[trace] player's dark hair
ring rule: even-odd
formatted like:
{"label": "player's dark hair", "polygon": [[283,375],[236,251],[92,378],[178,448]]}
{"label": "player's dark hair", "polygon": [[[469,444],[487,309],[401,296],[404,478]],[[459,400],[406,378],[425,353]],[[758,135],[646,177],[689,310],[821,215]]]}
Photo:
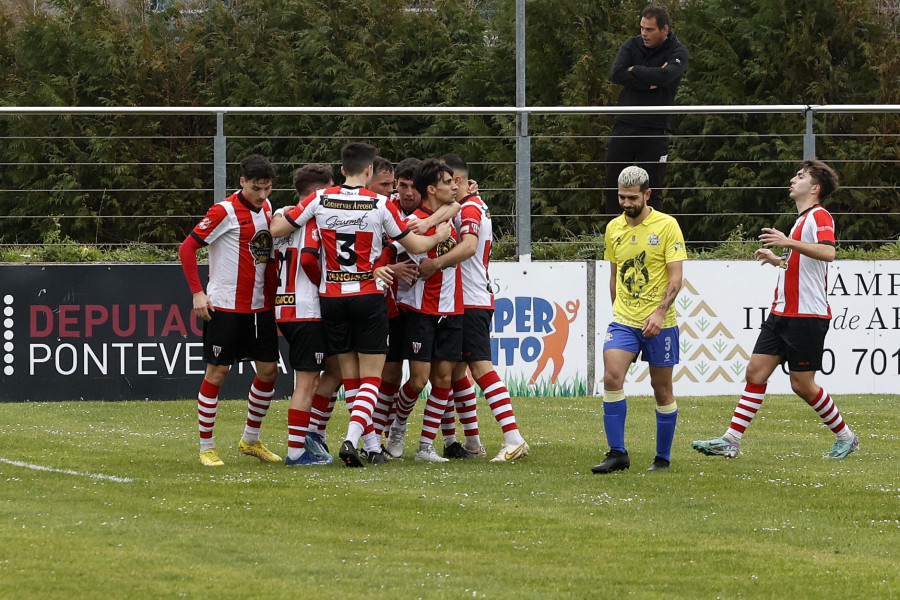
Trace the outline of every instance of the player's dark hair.
{"label": "player's dark hair", "polygon": [[408,157],[399,162],[394,171],[395,178],[399,179],[401,178],[413,181],[415,176],[416,171],[422,163],[420,159],[413,157]]}
{"label": "player's dark hair", "polygon": [[354,176],[361,175],[369,165],[373,165],[377,150],[375,147],[369,144],[360,142],[351,142],[342,146],[341,154],[342,165],[346,176],[350,177]]}
{"label": "player's dark hair", "polygon": [[393,176],[394,170],[392,163],[387,159],[381,156],[376,155],[373,161],[373,173],[384,173],[389,174]]}
{"label": "player's dark hair", "polygon": [[423,201],[427,196],[427,189],[431,184],[436,186],[440,179],[442,173],[447,173],[453,176],[453,170],[442,161],[438,159],[431,158],[423,161],[417,170],[414,179],[414,187],[421,194]]}
{"label": "player's dark hair", "polygon": [[455,171],[468,173],[469,171],[466,161],[458,154],[446,154],[438,158],[442,161],[449,167]]}
{"label": "player's dark hair", "polygon": [[665,9],[659,6],[649,5],[644,8],[641,13],[641,18],[654,18],[659,29],[668,26],[671,28],[671,23],[669,14]]}
{"label": "player's dark hair", "polygon": [[294,188],[302,199],[317,189],[326,186],[333,181],[333,171],[330,165],[315,163],[311,163],[297,169],[294,174],[293,179]]}
{"label": "player's dark hair", "polygon": [[806,171],[809,175],[813,183],[820,186],[819,199],[824,199],[839,187],[839,180],[835,171],[825,163],[815,158],[802,161],[801,170]]}
{"label": "player's dark hair", "polygon": [[276,173],[276,167],[267,159],[259,154],[255,154],[246,157],[240,161],[241,175],[246,181],[263,180],[274,180]]}

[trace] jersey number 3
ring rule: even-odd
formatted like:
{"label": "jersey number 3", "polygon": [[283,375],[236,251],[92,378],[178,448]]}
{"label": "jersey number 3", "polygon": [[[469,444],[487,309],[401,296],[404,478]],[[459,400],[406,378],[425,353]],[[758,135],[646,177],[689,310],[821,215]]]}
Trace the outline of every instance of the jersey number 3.
{"label": "jersey number 3", "polygon": [[339,263],[344,266],[352,266],[357,264],[358,255],[354,249],[354,245],[356,238],[356,234],[340,233],[336,233],[335,236],[337,243],[337,259]]}

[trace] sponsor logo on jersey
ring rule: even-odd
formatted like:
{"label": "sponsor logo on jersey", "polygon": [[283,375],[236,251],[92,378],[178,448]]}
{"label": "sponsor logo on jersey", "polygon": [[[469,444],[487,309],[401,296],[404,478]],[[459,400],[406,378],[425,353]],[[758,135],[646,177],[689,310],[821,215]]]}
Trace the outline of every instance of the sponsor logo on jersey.
{"label": "sponsor logo on jersey", "polygon": [[342,219],[336,216],[328,219],[325,224],[328,229],[337,229],[345,227],[354,227],[360,230],[365,230],[368,228],[368,224],[365,220],[363,216],[353,219]]}
{"label": "sponsor logo on jersey", "polygon": [[273,239],[274,248],[279,249],[282,247],[287,247],[293,245],[293,237],[296,232],[292,232],[284,237]]}
{"label": "sponsor logo on jersey", "polygon": [[208,217],[204,217],[200,222],[198,225],[198,229],[206,229],[210,227],[212,223],[211,219]]}
{"label": "sponsor logo on jersey", "polygon": [[373,272],[365,272],[355,273],[339,271],[328,271],[326,275],[326,281],[330,283],[347,283],[364,281],[373,279]]}
{"label": "sponsor logo on jersey", "polygon": [[276,294],[275,299],[275,306],[291,306],[295,304],[295,294]]}
{"label": "sponsor logo on jersey", "polygon": [[377,199],[344,199],[323,195],[321,201],[321,206],[325,208],[337,210],[365,211],[369,211],[375,208],[377,204]]}
{"label": "sponsor logo on jersey", "polygon": [[646,250],[633,258],[627,260],[620,266],[618,275],[620,281],[624,286],[631,297],[636,299],[641,296],[642,291],[649,281],[649,270],[645,264],[646,256]]}

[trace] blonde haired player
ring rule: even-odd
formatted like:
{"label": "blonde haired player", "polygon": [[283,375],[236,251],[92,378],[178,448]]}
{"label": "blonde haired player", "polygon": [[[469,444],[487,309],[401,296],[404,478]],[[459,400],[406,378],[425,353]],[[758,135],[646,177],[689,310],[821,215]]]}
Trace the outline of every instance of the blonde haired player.
{"label": "blonde haired player", "polygon": [[621,172],[618,179],[618,197],[623,213],[608,224],[605,234],[606,248],[604,258],[611,262],[610,292],[613,302],[613,321],[608,327],[603,352],[605,369],[603,403],[605,432],[610,449],[604,461],[592,468],[592,472],[603,474],[629,469],[630,461],[625,445],[625,426],[627,402],[623,387],[626,371],[639,354],[649,365],[651,381],[657,406],[656,456],[649,471],[669,470],[670,454],[678,413],[672,385],[672,369],[679,361],[679,340],[674,301],[682,286],[682,263],[687,257],[682,233],[676,219],[653,209],[647,202],[650,197],[649,176],[644,169],[632,165]]}

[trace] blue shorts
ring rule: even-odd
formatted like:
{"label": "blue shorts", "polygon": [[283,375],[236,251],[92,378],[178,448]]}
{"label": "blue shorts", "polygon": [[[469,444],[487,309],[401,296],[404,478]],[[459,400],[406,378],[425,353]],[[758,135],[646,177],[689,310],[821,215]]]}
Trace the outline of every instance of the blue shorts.
{"label": "blue shorts", "polygon": [[619,349],[641,355],[642,360],[655,367],[671,367],[679,363],[679,332],[678,327],[663,328],[658,335],[651,338],[645,338],[640,328],[635,328],[615,323],[611,323],[608,328],[604,343],[603,350],[614,349]]}

